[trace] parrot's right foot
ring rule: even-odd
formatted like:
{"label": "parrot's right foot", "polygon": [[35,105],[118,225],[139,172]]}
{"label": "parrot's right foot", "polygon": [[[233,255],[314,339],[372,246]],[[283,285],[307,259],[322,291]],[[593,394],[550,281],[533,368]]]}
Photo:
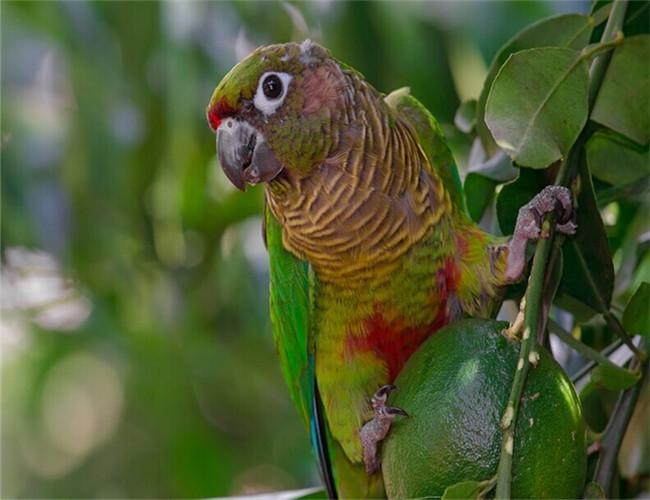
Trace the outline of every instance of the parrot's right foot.
{"label": "parrot's right foot", "polygon": [[372,475],[378,471],[381,463],[378,451],[379,443],[385,438],[389,431],[392,421],[397,415],[408,416],[408,414],[402,409],[395,407],[386,406],[386,402],[389,394],[397,388],[390,383],[379,388],[372,398],[371,403],[374,413],[373,419],[364,424],[359,431],[359,434],[363,449],[363,457],[366,473]]}
{"label": "parrot's right foot", "polygon": [[559,233],[570,235],[574,234],[577,228],[573,220],[574,213],[571,192],[565,187],[553,185],[545,188],[528,203],[522,207],[519,211],[513,235],[508,245],[508,257],[506,271],[506,278],[508,282],[516,282],[522,277],[526,263],[526,245],[528,241],[548,237],[544,234],[542,223],[544,215],[555,210],[558,214],[556,229]]}

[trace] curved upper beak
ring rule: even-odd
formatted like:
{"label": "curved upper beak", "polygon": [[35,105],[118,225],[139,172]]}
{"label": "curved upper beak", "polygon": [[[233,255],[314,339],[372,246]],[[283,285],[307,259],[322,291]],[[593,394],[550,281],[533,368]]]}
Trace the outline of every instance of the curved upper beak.
{"label": "curved upper beak", "polygon": [[242,121],[230,119],[223,122],[219,127],[216,134],[217,150],[219,162],[228,179],[241,191],[245,191],[246,183],[254,185],[260,182],[270,181],[282,171],[282,166],[270,149],[261,134],[254,128]]}

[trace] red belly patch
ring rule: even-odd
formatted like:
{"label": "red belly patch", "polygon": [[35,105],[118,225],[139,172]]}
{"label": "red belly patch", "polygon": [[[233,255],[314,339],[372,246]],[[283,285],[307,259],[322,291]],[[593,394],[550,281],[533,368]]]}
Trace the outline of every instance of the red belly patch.
{"label": "red belly patch", "polygon": [[355,353],[370,352],[375,354],[386,363],[389,375],[389,382],[393,382],[406,361],[417,349],[422,342],[446,323],[445,306],[440,309],[434,320],[431,324],[418,327],[407,327],[400,321],[388,322],[380,312],[373,313],[365,322],[366,335],[362,337],[348,337],[347,342],[348,352]]}
{"label": "red belly patch", "polygon": [[346,343],[346,351],[353,356],[357,353],[373,353],[386,364],[389,376],[389,383],[393,382],[410,356],[415,352],[422,342],[450,321],[447,315],[447,301],[456,290],[459,279],[459,272],[452,257],[445,261],[437,276],[437,289],[431,303],[422,307],[436,307],[437,311],[433,321],[428,324],[414,327],[405,325],[404,320],[395,320],[389,321],[382,312],[382,307],[377,305],[373,314],[364,321],[364,330],[366,334],[362,336],[348,336]]}

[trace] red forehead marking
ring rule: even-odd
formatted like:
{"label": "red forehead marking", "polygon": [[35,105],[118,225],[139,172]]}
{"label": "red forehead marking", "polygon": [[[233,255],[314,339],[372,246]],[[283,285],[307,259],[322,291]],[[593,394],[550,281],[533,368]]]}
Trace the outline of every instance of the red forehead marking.
{"label": "red forehead marking", "polygon": [[216,102],[213,106],[208,109],[207,114],[207,118],[209,123],[212,130],[216,131],[220,124],[223,119],[235,114],[235,110],[226,103],[224,99]]}

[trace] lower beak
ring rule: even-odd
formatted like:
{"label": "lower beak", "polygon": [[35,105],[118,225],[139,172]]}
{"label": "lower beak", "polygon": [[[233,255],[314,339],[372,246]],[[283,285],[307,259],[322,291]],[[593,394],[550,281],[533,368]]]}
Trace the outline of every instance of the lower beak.
{"label": "lower beak", "polygon": [[221,125],[217,131],[217,149],[219,162],[224,172],[233,185],[244,192],[247,183],[254,185],[260,182],[268,182],[277,176],[283,168],[262,137],[255,129],[246,123],[232,120]]}

